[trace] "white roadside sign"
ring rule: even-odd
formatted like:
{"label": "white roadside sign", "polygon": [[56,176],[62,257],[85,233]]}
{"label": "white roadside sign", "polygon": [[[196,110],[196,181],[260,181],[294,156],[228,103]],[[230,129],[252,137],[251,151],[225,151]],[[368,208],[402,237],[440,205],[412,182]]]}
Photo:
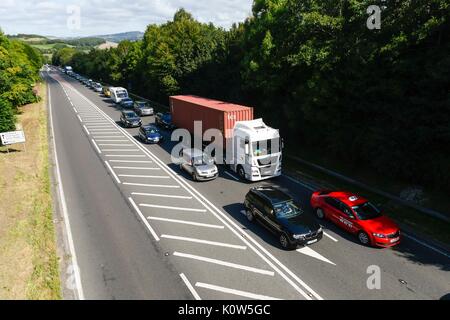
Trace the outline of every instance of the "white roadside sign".
{"label": "white roadside sign", "polygon": [[25,143],[25,136],[23,131],[10,131],[12,132],[8,132],[0,133],[0,137],[2,145],[9,145],[19,143]]}

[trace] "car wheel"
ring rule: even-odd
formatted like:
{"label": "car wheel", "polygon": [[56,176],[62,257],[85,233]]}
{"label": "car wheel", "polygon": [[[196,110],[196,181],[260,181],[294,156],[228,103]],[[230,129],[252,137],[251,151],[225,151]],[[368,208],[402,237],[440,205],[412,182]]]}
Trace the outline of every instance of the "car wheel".
{"label": "car wheel", "polygon": [[247,219],[249,222],[253,222],[255,217],[254,216],[253,211],[252,213],[251,209],[246,209],[246,215]]}
{"label": "car wheel", "polygon": [[238,174],[241,179],[245,179],[245,172],[242,166],[239,166],[237,172],[238,170]]}
{"label": "car wheel", "polygon": [[320,208],[316,208],[315,212],[318,219],[324,219],[325,217],[324,211]]}
{"label": "car wheel", "polygon": [[284,232],[280,234],[279,238],[279,242],[282,248],[285,249],[289,249],[290,245],[289,246],[289,241],[287,236]]}
{"label": "car wheel", "polygon": [[370,241],[370,239],[367,233],[363,231],[360,231],[358,234],[358,239],[361,244],[365,245],[369,245]]}
{"label": "car wheel", "polygon": [[197,181],[197,177],[195,173],[192,173],[192,179],[193,181]]}

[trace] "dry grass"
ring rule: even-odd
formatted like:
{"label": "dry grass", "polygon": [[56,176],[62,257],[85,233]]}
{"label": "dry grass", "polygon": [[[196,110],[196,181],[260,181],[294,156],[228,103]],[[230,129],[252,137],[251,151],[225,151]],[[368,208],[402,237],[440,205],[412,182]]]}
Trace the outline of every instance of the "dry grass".
{"label": "dry grass", "polygon": [[5,147],[0,147],[0,184],[1,188],[0,197],[0,299],[61,299],[60,285],[56,247],[55,232],[53,222],[48,160],[47,120],[46,99],[46,84],[39,84],[40,94],[43,98],[41,102],[22,107],[18,118],[27,138],[26,151],[23,151],[23,145],[14,146],[8,155]]}

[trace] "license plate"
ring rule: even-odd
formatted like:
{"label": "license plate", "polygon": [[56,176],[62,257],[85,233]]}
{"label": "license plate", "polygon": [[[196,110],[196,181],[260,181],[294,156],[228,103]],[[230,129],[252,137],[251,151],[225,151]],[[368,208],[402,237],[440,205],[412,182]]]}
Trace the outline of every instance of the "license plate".
{"label": "license plate", "polygon": [[214,174],[210,174],[210,175],[205,176],[209,178],[214,176]]}
{"label": "license plate", "polygon": [[399,237],[396,238],[392,239],[391,238],[390,242],[393,243],[398,241],[399,239]]}
{"label": "license plate", "polygon": [[319,240],[315,239],[313,240],[311,240],[307,242],[307,244],[311,244],[316,242]]}

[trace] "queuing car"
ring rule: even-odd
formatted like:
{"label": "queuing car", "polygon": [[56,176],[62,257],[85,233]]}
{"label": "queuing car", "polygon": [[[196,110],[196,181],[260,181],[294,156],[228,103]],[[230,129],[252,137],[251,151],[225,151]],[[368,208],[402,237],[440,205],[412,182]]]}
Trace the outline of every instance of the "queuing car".
{"label": "queuing car", "polygon": [[92,88],[95,92],[102,92],[103,87],[102,86],[100,83],[96,82],[97,83],[93,83]]}
{"label": "queuing car", "polygon": [[102,91],[106,98],[107,97],[111,97],[111,93],[110,88],[109,86],[103,86]]}
{"label": "queuing car", "polygon": [[139,131],[138,136],[141,141],[145,143],[159,143],[163,141],[163,135],[162,135],[157,127],[153,125],[149,124],[150,125],[144,125],[140,127]]}
{"label": "queuing car", "polygon": [[155,122],[157,125],[166,129],[174,129],[174,126],[172,121],[172,117],[170,113],[157,113],[155,117]]}
{"label": "queuing car", "polygon": [[140,127],[142,124],[142,122],[140,118],[134,111],[130,110],[125,110],[121,112],[121,114],[120,121],[123,126],[128,127]]}
{"label": "queuing car", "polygon": [[323,232],[322,228],[313,216],[307,212],[286,193],[276,188],[269,186],[258,186],[250,189],[245,198],[244,205],[247,219],[251,222],[258,221],[278,237],[278,241],[283,249],[295,248],[300,245],[309,245],[318,242],[323,236]]}
{"label": "queuing car", "polygon": [[134,101],[130,98],[125,98],[123,99],[119,102],[119,104],[120,106],[125,109],[132,109],[134,104]]}
{"label": "queuing car", "polygon": [[360,243],[364,245],[370,245],[380,247],[391,247],[400,243],[400,229],[394,222],[382,213],[382,211],[366,199],[350,192],[321,190],[314,192],[311,198],[311,205],[318,219],[328,219],[342,229],[356,235]]}
{"label": "queuing car", "polygon": [[191,176],[194,181],[206,181],[215,179],[218,175],[218,169],[214,162],[214,159],[210,157],[198,149],[193,148],[191,149],[186,148],[181,151],[180,156],[180,168],[185,171]]}
{"label": "queuing car", "polygon": [[140,116],[150,116],[154,114],[154,109],[151,107],[150,106],[148,102],[142,101],[135,101],[134,104],[134,111]]}

